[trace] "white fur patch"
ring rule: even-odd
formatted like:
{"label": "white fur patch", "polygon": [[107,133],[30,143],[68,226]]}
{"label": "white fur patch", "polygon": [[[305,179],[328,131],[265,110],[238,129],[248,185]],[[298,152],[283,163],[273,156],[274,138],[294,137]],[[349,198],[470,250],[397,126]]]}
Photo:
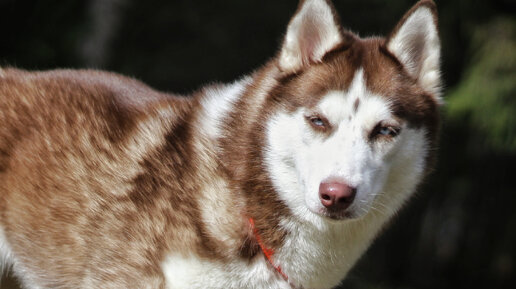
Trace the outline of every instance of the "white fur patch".
{"label": "white fur patch", "polygon": [[201,132],[210,139],[214,140],[220,137],[221,128],[223,119],[226,117],[233,107],[236,102],[244,91],[246,86],[250,83],[251,78],[247,77],[230,85],[219,87],[209,88],[206,90],[201,103],[203,110],[200,118]]}
{"label": "white fur patch", "polygon": [[163,264],[163,270],[165,277],[167,281],[167,288],[171,289],[192,288],[192,276],[195,276],[200,279],[198,283],[203,283],[202,279],[204,278],[205,274],[205,270],[210,270],[208,264],[203,264],[203,262],[197,258],[191,256],[169,255]]}
{"label": "white fur patch", "polygon": [[258,256],[249,262],[241,260],[228,263],[219,262],[211,260],[202,259],[197,256],[191,255],[172,254],[167,256],[162,265],[162,269],[166,280],[166,289],[181,289],[185,288],[196,289],[212,288],[215,289],[237,289],[244,288],[267,289],[273,288],[284,289],[291,289],[290,285],[281,278],[270,266],[262,256]]}

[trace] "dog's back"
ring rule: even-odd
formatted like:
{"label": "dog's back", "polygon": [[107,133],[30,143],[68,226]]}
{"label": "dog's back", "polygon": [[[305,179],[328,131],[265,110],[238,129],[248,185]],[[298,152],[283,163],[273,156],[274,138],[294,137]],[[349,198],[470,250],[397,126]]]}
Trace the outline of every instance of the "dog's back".
{"label": "dog's back", "polygon": [[[158,186],[159,180],[148,179],[148,172],[155,163],[145,163],[150,154],[159,154],[173,126],[179,126],[192,101],[157,92],[134,80],[113,74],[94,71],[57,71],[32,73],[6,68],[0,78],[0,216],[0,243],[2,234],[9,234],[9,243],[5,242],[0,248],[5,255],[8,251],[16,252],[9,261],[28,282],[54,288],[62,286],[69,288],[89,287],[93,288],[110,287],[108,283],[143,288],[157,288],[162,280],[144,276],[157,276],[153,270],[159,270],[160,240],[164,239],[166,219],[155,219],[139,206],[159,206],[159,191],[148,186]],[[140,274],[135,273],[134,268],[143,268]],[[174,176],[168,176],[168,182],[174,182]],[[91,284],[78,283],[86,280]]]}

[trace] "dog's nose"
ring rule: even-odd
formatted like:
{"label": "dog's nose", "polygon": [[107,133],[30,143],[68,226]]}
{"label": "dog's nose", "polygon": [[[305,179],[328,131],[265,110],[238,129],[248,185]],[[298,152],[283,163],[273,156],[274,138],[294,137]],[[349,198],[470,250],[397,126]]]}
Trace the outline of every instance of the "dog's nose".
{"label": "dog's nose", "polygon": [[336,211],[340,210],[344,210],[349,207],[352,203],[355,197],[357,189],[342,182],[332,182],[321,182],[319,189],[319,194],[320,200],[324,207]]}

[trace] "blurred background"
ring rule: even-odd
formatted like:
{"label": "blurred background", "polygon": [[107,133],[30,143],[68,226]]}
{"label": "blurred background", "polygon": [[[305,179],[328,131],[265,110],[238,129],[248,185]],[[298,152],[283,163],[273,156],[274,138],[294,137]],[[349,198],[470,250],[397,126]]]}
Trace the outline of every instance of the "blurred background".
{"label": "blurred background", "polygon": [[[341,288],[422,288],[516,288],[516,0],[437,0],[443,51],[442,63],[445,88],[443,114],[444,118],[438,163],[435,171],[351,272]],[[297,6],[297,0],[173,0],[79,0],[57,1],[0,0],[0,65],[35,70],[58,68],[94,68],[110,70],[138,78],[160,90],[187,93],[206,83],[230,81],[254,70],[274,55],[281,42],[286,25]],[[343,24],[363,36],[387,34],[416,0],[334,0]],[[8,276],[2,282],[1,289],[17,288],[15,279]]]}

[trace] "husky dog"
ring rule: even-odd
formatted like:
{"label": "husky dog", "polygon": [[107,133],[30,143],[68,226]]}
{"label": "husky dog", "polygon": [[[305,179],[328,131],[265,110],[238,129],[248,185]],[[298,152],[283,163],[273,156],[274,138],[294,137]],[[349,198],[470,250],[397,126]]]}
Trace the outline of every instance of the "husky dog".
{"label": "husky dog", "polygon": [[439,42],[435,6],[432,1],[421,0],[405,15],[387,38],[361,38],[341,27],[332,4],[325,0],[306,0],[301,2],[288,27],[282,46],[275,58],[253,73],[231,84],[207,86],[188,98],[158,92],[135,80],[112,73],[88,70],[63,70],[31,72],[8,68],[0,69],[0,263],[10,266],[25,288],[331,288],[337,286],[388,220],[395,214],[414,191],[431,166],[438,132],[440,96]]}

